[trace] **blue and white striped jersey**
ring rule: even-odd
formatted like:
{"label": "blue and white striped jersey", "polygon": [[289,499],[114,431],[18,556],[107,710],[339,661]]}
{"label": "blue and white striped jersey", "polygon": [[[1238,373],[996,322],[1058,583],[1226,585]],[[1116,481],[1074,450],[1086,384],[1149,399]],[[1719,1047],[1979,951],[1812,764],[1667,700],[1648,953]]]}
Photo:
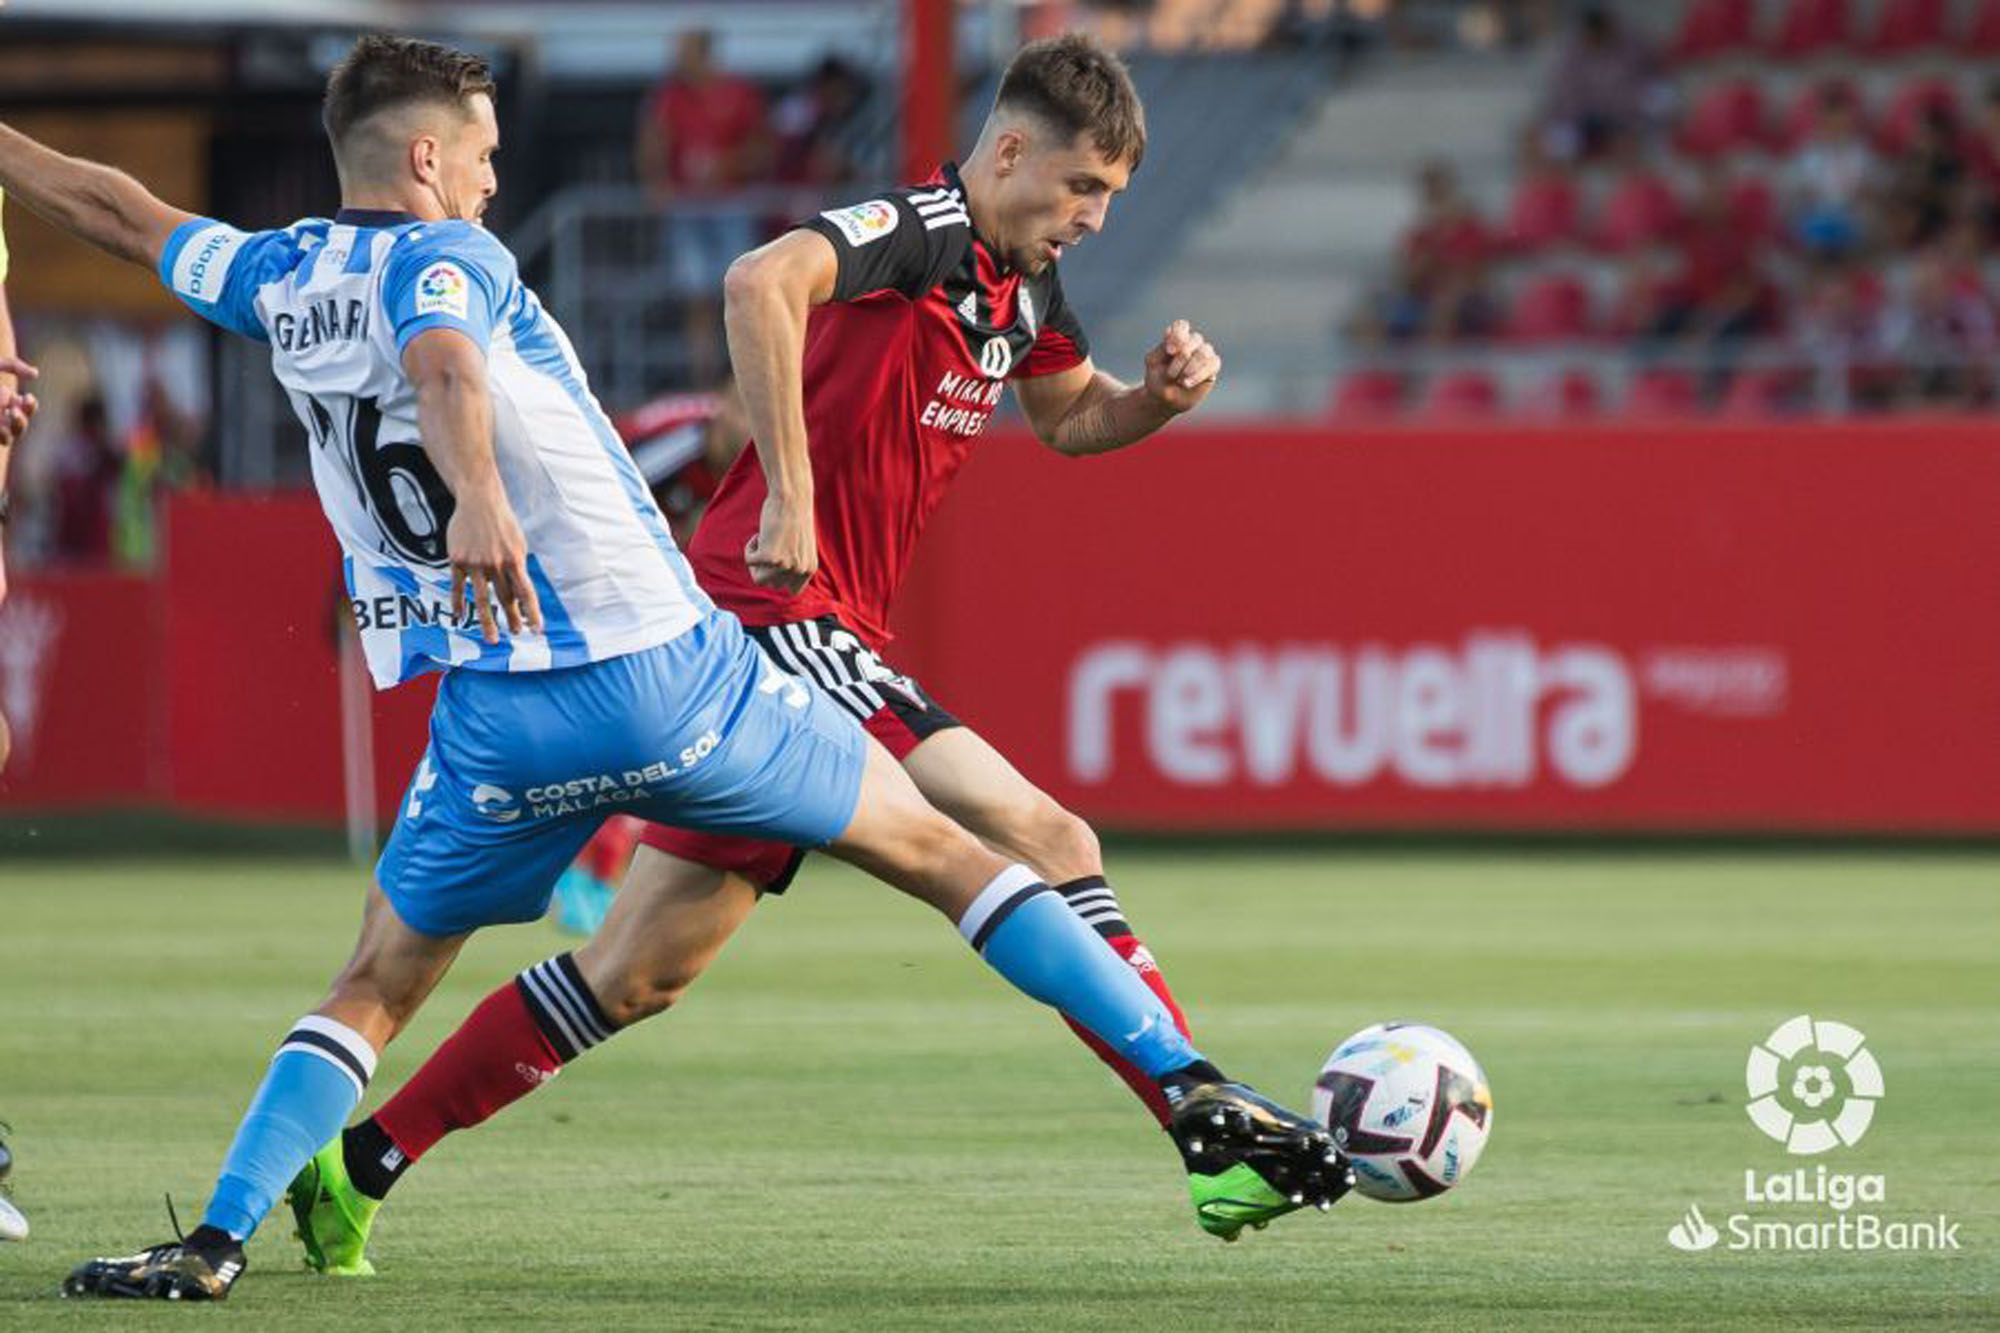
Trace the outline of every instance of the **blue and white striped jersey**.
{"label": "blue and white striped jersey", "polygon": [[[273,368],[309,435],[315,486],[344,553],[345,577],[372,674],[379,688],[442,668],[533,672],[628,654],[670,641],[711,611],[626,448],[594,398],[569,340],[519,278],[513,255],[484,229],[466,222],[423,223],[404,214],[344,209],[334,220],[310,219],[281,230],[246,233],[210,219],[194,219],[175,231],[160,261],[160,278],[195,312],[224,328],[270,344]],[[486,351],[498,472],[526,536],[529,569],[543,612],[546,631],[483,643],[475,615],[453,622],[445,539],[452,499],[419,443],[415,390],[400,365],[404,347],[434,327],[458,330]]]}

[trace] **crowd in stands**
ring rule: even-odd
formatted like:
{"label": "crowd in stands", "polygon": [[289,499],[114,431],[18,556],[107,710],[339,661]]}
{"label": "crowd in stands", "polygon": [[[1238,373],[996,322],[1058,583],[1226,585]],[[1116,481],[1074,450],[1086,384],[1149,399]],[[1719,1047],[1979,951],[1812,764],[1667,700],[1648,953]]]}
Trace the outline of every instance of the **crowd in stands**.
{"label": "crowd in stands", "polygon": [[188,325],[156,327],[110,320],[79,321],[28,317],[20,326],[24,346],[31,347],[42,374],[36,385],[43,407],[17,454],[9,480],[14,496],[14,517],[6,532],[9,563],[17,567],[151,569],[158,557],[160,504],[168,493],[209,486],[213,471],[203,449],[208,414],[205,339]]}
{"label": "crowd in stands", "polygon": [[712,384],[724,367],[717,296],[727,264],[790,220],[784,207],[773,208],[767,192],[774,187],[830,193],[859,179],[857,123],[870,88],[863,74],[835,55],[824,58],[796,85],[774,92],[717,62],[712,34],[697,28],[676,36],[669,69],[643,100],[635,142],[635,176],[663,215],[661,246],[683,314],[693,383]]}
{"label": "crowd in stands", "polygon": [[[1396,414],[1415,408],[1460,415],[1515,408],[1573,416],[1617,408],[1646,413],[1969,408],[1991,402],[2000,386],[1987,363],[2000,345],[1992,271],[2000,220],[2000,0],[1883,0],[1867,8],[1841,0],[1693,0],[1668,45],[1628,31],[1611,8],[1585,9],[1558,58],[1504,194],[1481,208],[1443,161],[1417,172],[1415,213],[1384,280],[1344,330],[1360,367],[1335,386],[1334,411],[1345,416]],[[1541,353],[1538,383],[1502,382],[1465,352]]]}

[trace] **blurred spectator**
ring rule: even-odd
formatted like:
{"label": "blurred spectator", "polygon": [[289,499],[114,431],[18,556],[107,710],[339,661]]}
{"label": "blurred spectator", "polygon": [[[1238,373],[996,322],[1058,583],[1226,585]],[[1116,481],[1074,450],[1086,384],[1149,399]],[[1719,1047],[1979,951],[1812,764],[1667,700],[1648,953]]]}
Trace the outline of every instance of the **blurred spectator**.
{"label": "blurred spectator", "polygon": [[764,95],[752,81],[716,67],[710,33],[691,29],[677,37],[672,68],[644,102],[637,143],[637,175],[657,205],[667,210],[663,238],[675,288],[685,304],[685,333],[695,379],[713,380],[721,366],[718,292],[727,265],[757,243],[755,210],[731,194],[769,179],[771,144]]}
{"label": "blurred spectator", "polygon": [[110,558],[113,505],[123,468],[111,436],[104,399],[94,393],[78,401],[68,436],[61,444],[57,468],[55,552],[60,559],[101,565]]}
{"label": "blurred spectator", "polygon": [[194,488],[205,481],[198,454],[201,429],[176,407],[157,375],[148,373],[141,392],[139,416],[126,433],[114,515],[112,547],[120,564],[134,569],[150,569],[158,555],[157,533],[160,504],[166,493]]}
{"label": "blurred spectator", "polygon": [[820,62],[806,83],[781,100],[771,116],[776,140],[776,179],[786,183],[831,187],[850,183],[860,174],[848,141],[868,93],[867,82],[855,68],[836,55],[829,55]]}
{"label": "blurred spectator", "polygon": [[1394,289],[1381,300],[1371,333],[1393,340],[1424,339],[1439,343],[1491,333],[1496,311],[1486,284],[1488,262],[1495,249],[1494,237],[1463,195],[1454,171],[1445,163],[1431,162],[1422,167],[1417,177],[1418,215],[1402,239],[1400,268]]}
{"label": "blurred spectator", "polygon": [[1987,237],[2000,241],[2000,79],[1987,84],[1981,106],[1979,123],[1966,129],[1962,142],[1969,168],[1980,190],[1979,206]]}
{"label": "blurred spectator", "polygon": [[1851,254],[1865,242],[1867,220],[1881,182],[1879,161],[1865,136],[1851,90],[1836,86],[1824,90],[1811,132],[1787,165],[1786,180],[1790,196],[1790,231],[1808,255],[1835,258]]}
{"label": "blurred spectator", "polygon": [[1683,341],[1726,353],[1743,340],[1771,331],[1775,323],[1775,292],[1762,270],[1753,237],[1738,224],[1733,189],[1726,170],[1713,165],[1705,170],[1679,246],[1680,266],[1653,330],[1656,337]]}
{"label": "blurred spectator", "polygon": [[1673,97],[1657,51],[1643,39],[1625,32],[1610,9],[1594,4],[1583,11],[1576,32],[1562,54],[1551,83],[1543,117],[1551,151],[1563,159],[1587,159],[1602,156],[1627,139],[1642,136],[1669,109]]}
{"label": "blurred spectator", "polygon": [[1825,260],[1811,269],[1792,315],[1791,342],[1816,370],[1815,405],[1825,412],[1887,407],[1896,399],[1900,378],[1884,346],[1885,291],[1876,271],[1858,260]]}
{"label": "blurred spectator", "polygon": [[1675,276],[1662,250],[1649,248],[1635,251],[1627,258],[1606,323],[1606,332],[1615,337],[1638,341],[1652,336],[1665,324],[1669,307],[1676,302],[1678,288]]}
{"label": "blurred spectator", "polygon": [[1960,144],[1956,117],[1946,107],[1934,106],[1925,111],[1907,148],[1896,159],[1891,167],[1885,222],[1886,239],[1893,248],[1910,250],[1931,241],[1944,229],[1960,202],[1968,178],[1967,163]]}
{"label": "blurred spectator", "polygon": [[1986,363],[1997,347],[1994,312],[1976,270],[1969,274],[1953,264],[1949,248],[1940,246],[1917,257],[1902,295],[1884,312],[1882,341],[1885,349],[1901,365],[1903,398],[1933,406],[1971,407],[1984,399],[1992,386]]}
{"label": "blurred spectator", "polygon": [[732,377],[727,377],[710,392],[670,394],[653,400],[619,418],[615,424],[654,497],[667,518],[676,541],[686,545],[726,473],[748,443],[750,430],[747,414]]}

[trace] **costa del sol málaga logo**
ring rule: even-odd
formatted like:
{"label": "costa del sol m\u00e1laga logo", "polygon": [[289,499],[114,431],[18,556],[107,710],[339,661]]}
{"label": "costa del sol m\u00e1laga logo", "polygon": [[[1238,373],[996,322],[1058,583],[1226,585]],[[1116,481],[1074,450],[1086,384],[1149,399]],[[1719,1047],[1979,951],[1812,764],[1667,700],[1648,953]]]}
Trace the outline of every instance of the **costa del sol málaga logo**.
{"label": "costa del sol m\u00e1laga logo", "polygon": [[1866,1047],[1864,1035],[1850,1025],[1800,1014],[1779,1025],[1763,1042],[1750,1048],[1746,1070],[1749,1118],[1769,1137],[1784,1144],[1792,1155],[1813,1155],[1858,1142],[1867,1130],[1885,1087],[1881,1068]]}

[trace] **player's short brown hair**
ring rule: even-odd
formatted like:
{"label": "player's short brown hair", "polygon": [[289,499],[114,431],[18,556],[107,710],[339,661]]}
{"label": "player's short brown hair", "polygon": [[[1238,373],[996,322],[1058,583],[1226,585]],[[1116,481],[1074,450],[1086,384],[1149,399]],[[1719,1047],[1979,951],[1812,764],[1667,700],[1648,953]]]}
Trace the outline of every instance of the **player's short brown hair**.
{"label": "player's short brown hair", "polygon": [[1143,108],[1124,61],[1100,42],[1085,34],[1073,33],[1031,42],[1019,51],[1003,74],[994,107],[1028,112],[1069,141],[1086,132],[1103,157],[1136,169],[1144,156],[1146,137]]}
{"label": "player's short brown hair", "polygon": [[494,96],[497,87],[484,59],[437,43],[381,34],[363,35],[330,73],[321,116],[327,135],[337,147],[357,125],[382,111],[403,105],[427,103],[465,107],[474,95]]}

